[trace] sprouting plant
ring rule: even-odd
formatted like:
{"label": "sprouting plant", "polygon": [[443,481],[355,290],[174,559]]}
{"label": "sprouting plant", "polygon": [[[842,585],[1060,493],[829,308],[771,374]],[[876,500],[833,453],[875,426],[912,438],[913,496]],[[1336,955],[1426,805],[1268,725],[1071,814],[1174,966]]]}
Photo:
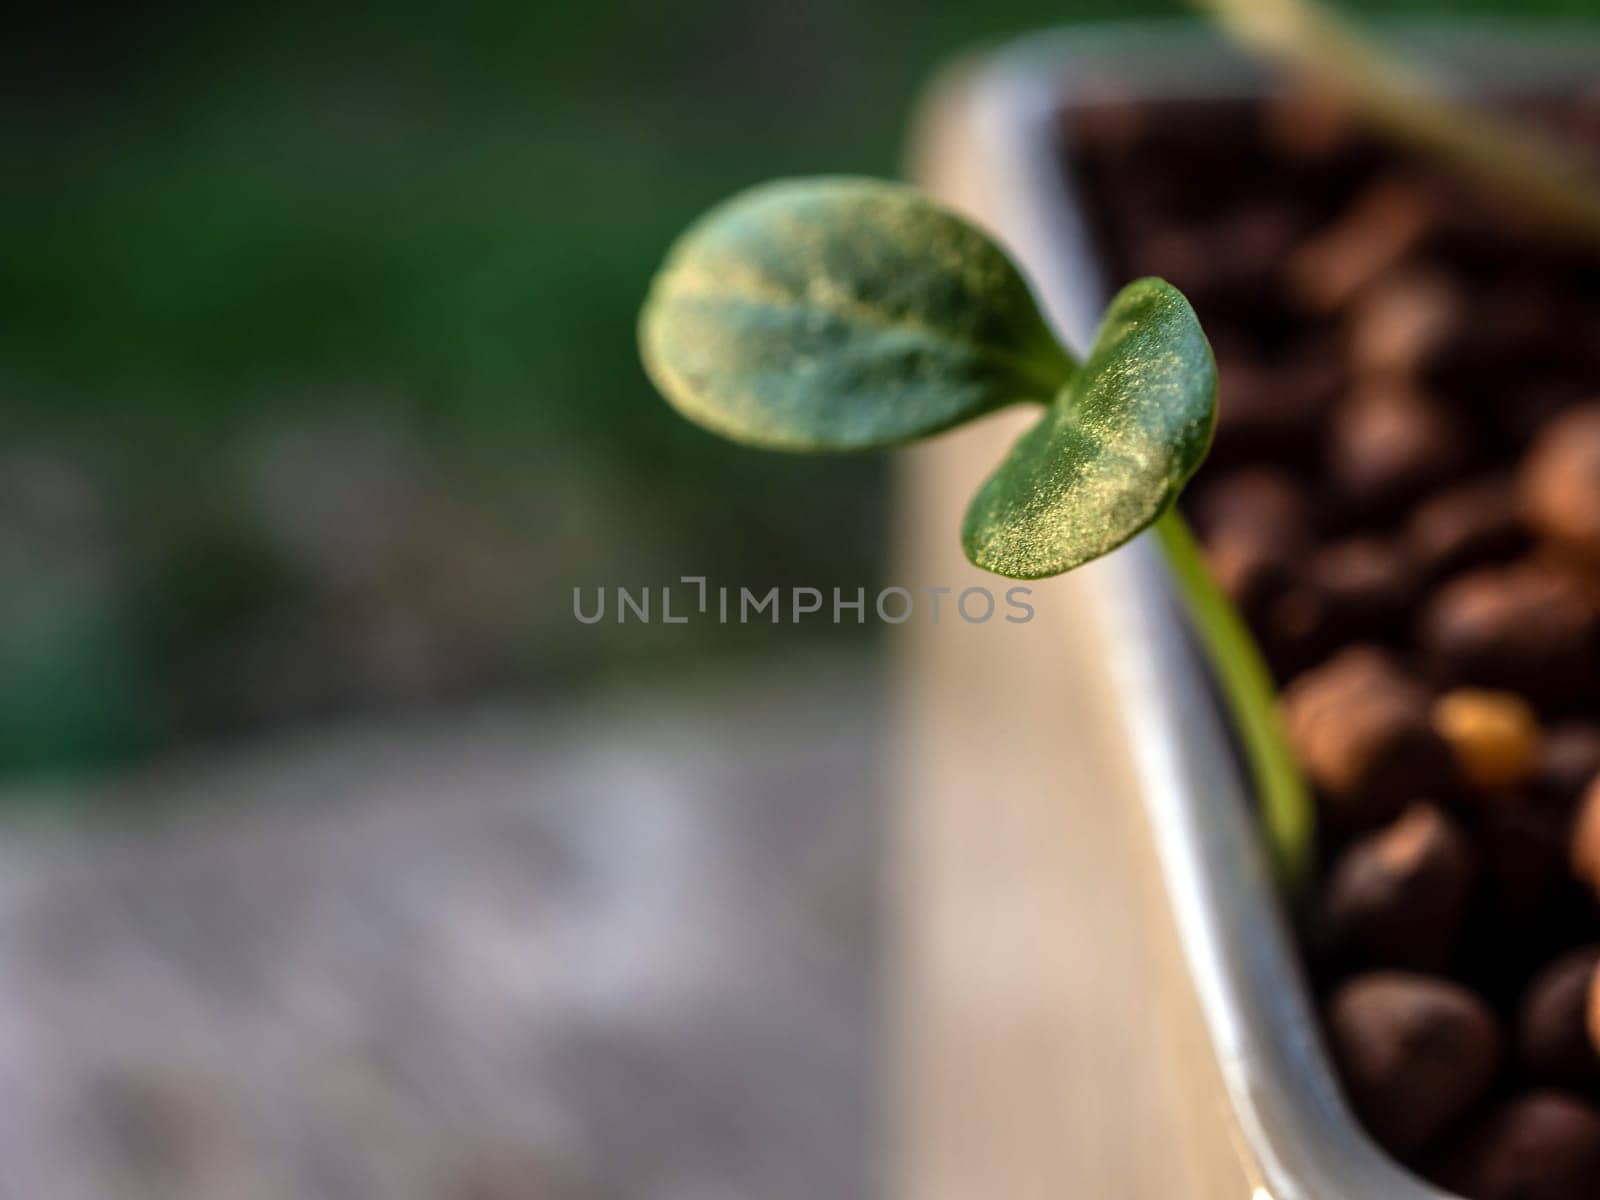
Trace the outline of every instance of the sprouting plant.
{"label": "sprouting plant", "polygon": [[1153,525],[1233,716],[1253,774],[1273,855],[1286,880],[1302,879],[1310,848],[1312,806],[1280,727],[1271,677],[1244,623],[1213,581],[1174,501],[1209,449],[1215,418],[1216,370],[1211,350],[1189,303],[1174,287],[1154,277],[1133,282],[1113,298],[1089,354],[1080,363],[1052,335],[1018,269],[983,233],[908,186],[855,177],[777,181],[736,196],[699,219],[678,241],[653,284],[639,326],[644,364],[659,389],[685,416],[731,440],[794,452],[854,451],[912,442],[1015,403],[1039,404],[1044,412],[983,484],[967,510],[962,535],[966,555],[978,566],[1011,578],[1035,579],[1062,573],[1104,555]]}

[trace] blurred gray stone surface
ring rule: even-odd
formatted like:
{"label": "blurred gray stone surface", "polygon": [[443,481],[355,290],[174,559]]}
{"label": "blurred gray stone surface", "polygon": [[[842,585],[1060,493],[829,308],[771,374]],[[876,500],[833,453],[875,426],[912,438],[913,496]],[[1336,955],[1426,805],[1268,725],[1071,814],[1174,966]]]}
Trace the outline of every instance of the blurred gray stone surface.
{"label": "blurred gray stone surface", "polygon": [[10,820],[0,842],[0,1196],[23,1199],[567,1200],[580,1197],[680,1200],[853,1198],[873,1194],[879,1151],[876,1118],[881,691],[861,668],[833,665],[802,672],[770,668],[557,712],[509,705],[451,716],[340,728],[178,760],[115,784],[72,821]]}

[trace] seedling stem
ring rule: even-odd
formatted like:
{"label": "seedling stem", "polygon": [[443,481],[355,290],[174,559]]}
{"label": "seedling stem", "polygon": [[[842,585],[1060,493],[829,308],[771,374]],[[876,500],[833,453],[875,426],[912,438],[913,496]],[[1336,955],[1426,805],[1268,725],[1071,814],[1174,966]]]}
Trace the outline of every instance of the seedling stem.
{"label": "seedling stem", "polygon": [[1201,643],[1228,709],[1252,778],[1275,870],[1286,887],[1296,888],[1307,876],[1313,834],[1311,797],[1283,730],[1274,681],[1255,641],[1236,608],[1214,581],[1196,538],[1180,512],[1174,507],[1153,525],[1194,630]]}

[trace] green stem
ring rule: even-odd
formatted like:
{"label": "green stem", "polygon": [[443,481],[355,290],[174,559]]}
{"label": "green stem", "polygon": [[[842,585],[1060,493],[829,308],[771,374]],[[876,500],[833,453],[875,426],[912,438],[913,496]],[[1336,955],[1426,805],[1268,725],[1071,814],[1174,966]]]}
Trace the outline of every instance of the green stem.
{"label": "green stem", "polygon": [[1158,519],[1154,526],[1180,590],[1186,608],[1230,711],[1253,779],[1274,864],[1287,889],[1297,891],[1308,875],[1314,827],[1310,794],[1281,725],[1273,679],[1253,637],[1235,607],[1215,583],[1197,540],[1175,507]]}

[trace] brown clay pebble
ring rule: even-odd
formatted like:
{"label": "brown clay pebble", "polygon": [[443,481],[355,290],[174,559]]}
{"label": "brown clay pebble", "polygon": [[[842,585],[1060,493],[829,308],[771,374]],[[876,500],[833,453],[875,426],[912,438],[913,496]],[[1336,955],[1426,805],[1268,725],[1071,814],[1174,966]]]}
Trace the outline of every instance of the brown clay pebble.
{"label": "brown clay pebble", "polygon": [[1192,513],[1196,528],[1206,540],[1221,533],[1237,534],[1297,552],[1308,547],[1312,536],[1311,511],[1303,490],[1286,472],[1269,468],[1248,468],[1234,471],[1200,488]]}
{"label": "brown clay pebble", "polygon": [[1563,834],[1561,822],[1523,792],[1511,792],[1476,796],[1478,810],[1477,833],[1485,893],[1494,899],[1504,913],[1533,920],[1551,898],[1563,876]]}
{"label": "brown clay pebble", "polygon": [[1305,499],[1286,477],[1274,471],[1240,471],[1205,492],[1196,508],[1196,520],[1204,538],[1209,567],[1220,585],[1253,625],[1261,625],[1270,605],[1297,582],[1296,564],[1312,541]]}
{"label": "brown clay pebble", "polygon": [[1558,812],[1570,810],[1590,783],[1600,776],[1600,724],[1579,721],[1557,724],[1547,732],[1543,740],[1537,774],[1540,791],[1545,800]]}
{"label": "brown clay pebble", "polygon": [[1406,526],[1406,539],[1419,569],[1429,577],[1439,577],[1514,555],[1526,542],[1511,481],[1500,477],[1492,477],[1449,488],[1427,499],[1414,510]]}
{"label": "brown clay pebble", "polygon": [[1208,567],[1216,582],[1253,625],[1259,623],[1267,605],[1294,581],[1291,558],[1269,543],[1228,531],[1211,539],[1206,548]]}
{"label": "brown clay pebble", "polygon": [[1568,850],[1569,866],[1576,877],[1600,894],[1600,777],[1590,783],[1580,800],[1572,826]]}
{"label": "brown clay pebble", "polygon": [[1447,692],[1435,701],[1432,713],[1434,727],[1452,748],[1464,782],[1483,791],[1509,788],[1524,782],[1534,771],[1540,747],[1539,721],[1530,705],[1514,692],[1461,688]]}
{"label": "brown clay pebble", "polygon": [[1589,404],[1562,414],[1550,421],[1535,440],[1524,459],[1518,482],[1523,516],[1538,533],[1592,564],[1600,564],[1600,404]]}
{"label": "brown clay pebble", "polygon": [[1563,955],[1539,973],[1526,988],[1517,1013],[1515,1039],[1517,1058],[1532,1079],[1545,1083],[1582,1088],[1600,1082],[1600,1059],[1587,1031],[1589,996],[1600,958],[1600,946],[1586,946]]}
{"label": "brown clay pebble", "polygon": [[1207,543],[1206,552],[1208,565],[1217,582],[1253,626],[1263,629],[1270,623],[1274,606],[1286,595],[1302,588],[1295,566],[1296,556],[1273,544],[1235,531],[1224,531]]}
{"label": "brown clay pebble", "polygon": [[1317,161],[1327,159],[1350,144],[1357,129],[1348,105],[1330,92],[1301,87],[1268,99],[1264,107],[1263,131],[1272,145],[1288,158],[1303,161]]}
{"label": "brown clay pebble", "polygon": [[1437,271],[1412,269],[1392,272],[1370,286],[1352,307],[1346,324],[1347,362],[1356,374],[1416,376],[1463,324],[1464,304],[1456,287]]}
{"label": "brown clay pebble", "polygon": [[1243,532],[1223,529],[1206,546],[1207,565],[1218,584],[1243,614],[1274,664],[1295,669],[1312,659],[1324,643],[1325,609],[1321,593],[1295,570],[1299,555]]}
{"label": "brown clay pebble", "polygon": [[1463,1129],[1443,1155],[1433,1175],[1440,1184],[1472,1200],[1591,1200],[1600,1194],[1600,1113],[1581,1099],[1559,1091],[1541,1090],[1525,1092],[1499,1105]]}
{"label": "brown clay pebble", "polygon": [[1341,640],[1375,638],[1386,635],[1398,624],[1411,605],[1419,588],[1418,574],[1408,554],[1394,541],[1372,537],[1358,537],[1325,544],[1312,555],[1307,573],[1323,599],[1329,636]]}
{"label": "brown clay pebble", "polygon": [[1337,223],[1301,246],[1289,259],[1287,269],[1290,290],[1308,310],[1324,313],[1337,309],[1408,252],[1420,240],[1436,219],[1435,203],[1426,190],[1406,180],[1390,178],[1380,180],[1364,192]]}
{"label": "brown clay pebble", "polygon": [[1412,804],[1393,824],[1350,843],[1333,865],[1323,903],[1322,932],[1332,955],[1366,964],[1428,970],[1439,968],[1448,959],[1472,893],[1476,867],[1472,845],[1456,823],[1431,804]]}
{"label": "brown clay pebble", "polygon": [[1461,467],[1466,457],[1459,424],[1431,400],[1406,388],[1386,383],[1369,385],[1350,395],[1333,413],[1328,427],[1327,468],[1330,479],[1347,505],[1358,514],[1375,514],[1404,504],[1438,486]]}
{"label": "brown clay pebble", "polygon": [[1262,619],[1262,641],[1274,670],[1274,678],[1281,682],[1319,660],[1326,651],[1326,609],[1323,597],[1315,587],[1303,584],[1286,590],[1271,604]]}
{"label": "brown clay pebble", "polygon": [[1220,214],[1201,229],[1187,230],[1169,227],[1164,234],[1137,248],[1138,264],[1145,268],[1181,265],[1187,289],[1210,295],[1212,289],[1251,287],[1259,292],[1262,281],[1269,278],[1297,239],[1299,231],[1291,211],[1280,205],[1245,206]]}
{"label": "brown clay pebble", "polygon": [[1335,990],[1326,1008],[1330,1047],[1355,1109],[1374,1138],[1402,1158],[1422,1149],[1479,1101],[1495,1075],[1501,1052],[1501,1038],[1491,1011],[1476,995],[1459,985],[1437,977],[1397,971],[1378,971],[1355,976]]}
{"label": "brown clay pebble", "polygon": [[1235,471],[1204,490],[1194,506],[1194,519],[1203,536],[1208,563],[1218,583],[1240,609],[1275,662],[1302,663],[1320,646],[1324,615],[1321,597],[1303,576],[1301,564],[1313,541],[1309,506],[1302,492],[1287,474],[1266,467]]}
{"label": "brown clay pebble", "polygon": [[1586,1030],[1591,1048],[1600,1055],[1600,970],[1591,973],[1586,1004]]}
{"label": "brown clay pebble", "polygon": [[1184,280],[1184,290],[1189,293],[1200,284],[1209,283],[1212,275],[1212,263],[1202,238],[1186,230],[1162,226],[1140,238],[1135,249],[1132,266],[1136,274],[1156,274],[1166,278]]}
{"label": "brown clay pebble", "polygon": [[1295,678],[1285,690],[1282,702],[1286,729],[1302,765],[1324,796],[1323,812],[1334,827],[1351,832],[1390,820],[1409,799],[1450,786],[1455,776],[1451,750],[1429,723],[1430,698],[1427,691],[1399,670],[1391,658],[1375,647],[1356,645]]}
{"label": "brown clay pebble", "polygon": [[1218,391],[1215,449],[1219,462],[1256,458],[1309,458],[1314,452],[1326,416],[1335,398],[1339,378],[1331,371],[1309,365],[1300,369],[1267,367],[1219,352]]}
{"label": "brown clay pebble", "polygon": [[1589,695],[1595,676],[1595,661],[1600,635],[1600,616],[1583,586],[1569,574],[1543,564],[1525,563],[1503,568],[1482,568],[1441,584],[1424,607],[1417,635],[1438,677],[1447,681],[1518,691],[1540,706],[1561,706]]}
{"label": "brown clay pebble", "polygon": [[1110,154],[1124,154],[1142,140],[1149,129],[1149,113],[1145,106],[1132,101],[1126,96],[1099,89],[1094,94],[1087,96],[1072,114],[1070,135],[1077,146]]}

